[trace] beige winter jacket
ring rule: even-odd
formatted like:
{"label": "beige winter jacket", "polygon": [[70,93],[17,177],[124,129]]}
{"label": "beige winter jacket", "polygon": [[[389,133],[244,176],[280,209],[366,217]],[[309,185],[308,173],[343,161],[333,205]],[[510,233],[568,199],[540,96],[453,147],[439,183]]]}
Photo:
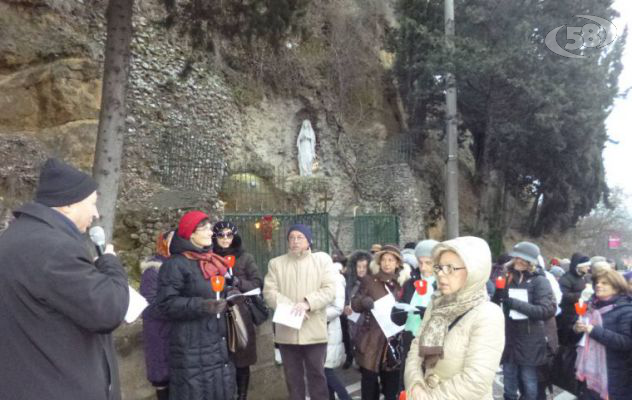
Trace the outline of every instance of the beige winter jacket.
{"label": "beige winter jacket", "polygon": [[290,254],[283,255],[270,260],[268,267],[268,272],[265,277],[263,295],[267,304],[275,310],[279,303],[294,304],[305,300],[309,305],[308,318],[304,320],[300,330],[295,329],[275,323],[275,342],[282,344],[306,345],[321,343],[327,343],[327,331],[326,308],[335,298],[335,277],[331,257],[325,253],[308,251],[297,257]]}
{"label": "beige winter jacket", "polygon": [[[443,348],[444,354],[434,367],[428,368],[423,374],[419,352],[419,338],[413,341],[406,360],[404,380],[409,399],[416,400],[493,400],[492,391],[494,378],[499,365],[505,343],[504,318],[502,311],[495,303],[485,302],[469,310],[446,334]],[[468,270],[468,276],[463,291],[483,290],[491,269],[491,256],[487,244],[479,238],[464,237],[441,243],[434,250],[435,263],[443,251],[454,251],[460,256]],[[422,320],[422,326],[428,322],[432,314],[433,299]],[[422,387],[424,394],[420,397],[411,397],[411,390],[418,385]]]}

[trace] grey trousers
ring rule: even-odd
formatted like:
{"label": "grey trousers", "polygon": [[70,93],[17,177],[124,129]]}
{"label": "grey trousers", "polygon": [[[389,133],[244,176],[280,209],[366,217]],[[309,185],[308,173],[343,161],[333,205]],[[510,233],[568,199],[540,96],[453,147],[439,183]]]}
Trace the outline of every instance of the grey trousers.
{"label": "grey trousers", "polygon": [[326,343],[321,344],[305,345],[293,345],[279,344],[289,396],[289,400],[305,400],[306,396],[306,389],[305,378],[307,381],[307,389],[309,393],[310,400],[329,400],[329,393],[326,379],[324,369],[327,347]]}

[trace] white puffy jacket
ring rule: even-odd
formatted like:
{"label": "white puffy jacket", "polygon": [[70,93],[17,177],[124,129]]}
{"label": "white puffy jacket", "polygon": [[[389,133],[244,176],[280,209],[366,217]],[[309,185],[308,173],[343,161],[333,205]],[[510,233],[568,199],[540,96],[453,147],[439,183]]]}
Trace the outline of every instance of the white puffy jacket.
{"label": "white puffy jacket", "polygon": [[345,300],[345,288],[346,282],[341,272],[342,265],[334,262],[333,267],[335,271],[335,297],[333,302],[326,307],[327,326],[328,334],[327,352],[325,368],[337,368],[341,366],[345,359],[345,351],[342,337],[342,333],[340,321],[340,316],[343,312]]}

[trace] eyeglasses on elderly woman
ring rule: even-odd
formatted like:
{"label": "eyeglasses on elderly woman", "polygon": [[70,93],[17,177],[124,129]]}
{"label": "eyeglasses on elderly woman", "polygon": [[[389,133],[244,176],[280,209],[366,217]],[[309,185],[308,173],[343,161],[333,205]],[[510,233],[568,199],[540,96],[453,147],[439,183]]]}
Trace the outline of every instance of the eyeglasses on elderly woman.
{"label": "eyeglasses on elderly woman", "polygon": [[456,271],[464,269],[466,269],[466,267],[457,267],[451,264],[442,265],[438,264],[437,264],[433,266],[433,270],[435,274],[438,274],[439,272],[443,272],[444,274],[449,275]]}

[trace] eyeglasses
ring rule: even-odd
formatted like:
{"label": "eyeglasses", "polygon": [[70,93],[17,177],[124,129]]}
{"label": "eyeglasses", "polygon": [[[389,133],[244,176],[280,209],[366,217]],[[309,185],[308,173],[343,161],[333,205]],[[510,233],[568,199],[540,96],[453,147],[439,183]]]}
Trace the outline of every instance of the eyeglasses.
{"label": "eyeglasses", "polygon": [[289,236],[288,239],[289,242],[301,242],[307,239],[303,236]]}
{"label": "eyeglasses", "polygon": [[225,232],[220,232],[216,234],[216,237],[221,238],[232,238],[234,236],[232,232],[228,232],[224,233]]}
{"label": "eyeglasses", "polygon": [[450,264],[444,265],[443,265],[438,264],[433,266],[433,270],[435,274],[438,274],[439,272],[443,272],[444,274],[449,275],[458,270],[466,269],[466,267],[456,267]]}
{"label": "eyeglasses", "polygon": [[207,225],[200,226],[195,229],[195,231],[211,231],[212,229],[211,225],[209,224],[205,224]]}

